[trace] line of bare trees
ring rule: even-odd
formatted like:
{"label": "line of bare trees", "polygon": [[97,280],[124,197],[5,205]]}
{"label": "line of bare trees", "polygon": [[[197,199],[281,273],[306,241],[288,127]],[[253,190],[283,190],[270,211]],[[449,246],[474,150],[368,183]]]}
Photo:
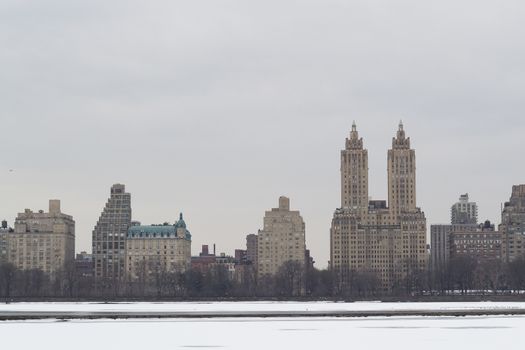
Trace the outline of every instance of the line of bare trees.
{"label": "line of bare trees", "polygon": [[250,265],[241,265],[234,275],[223,266],[216,265],[204,271],[190,270],[183,272],[171,272],[158,269],[134,281],[96,280],[91,276],[83,275],[73,268],[65,269],[50,276],[39,270],[18,270],[10,263],[0,263],[0,297],[4,300],[27,298],[34,299],[64,298],[71,299],[105,299],[130,298],[139,300],[149,298],[186,300],[198,298],[204,299],[223,298],[294,298],[303,297],[315,299],[330,298],[355,299],[380,299],[386,297],[398,297],[434,295],[481,294],[516,294],[525,293],[525,258],[517,259],[509,263],[504,263],[499,260],[478,260],[467,257],[455,257],[447,265],[436,267],[432,270],[413,268],[405,268],[403,277],[393,283],[389,288],[385,288],[376,272],[372,271],[347,271],[344,276],[328,270],[306,269],[301,265],[290,261],[284,264],[275,276],[264,276],[258,279],[254,267]]}

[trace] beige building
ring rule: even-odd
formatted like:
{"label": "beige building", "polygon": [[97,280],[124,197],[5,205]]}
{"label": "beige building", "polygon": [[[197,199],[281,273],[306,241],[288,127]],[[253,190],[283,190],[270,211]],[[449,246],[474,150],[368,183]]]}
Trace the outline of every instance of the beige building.
{"label": "beige building", "polygon": [[75,222],[71,216],[61,213],[60,204],[60,200],[50,200],[48,214],[41,210],[37,212],[26,209],[24,213],[19,213],[15,222],[14,232],[8,234],[8,260],[12,263],[19,269],[25,270],[34,269],[39,269],[48,274],[52,275],[64,269],[68,264],[72,264],[74,260],[75,248]]}
{"label": "beige building", "polygon": [[354,124],[350,136],[346,141],[346,148],[341,153],[341,182],[342,200],[341,207],[335,211],[330,232],[331,238],[331,267],[337,274],[340,287],[348,286],[354,273],[362,272],[373,273],[378,277],[384,290],[391,290],[401,283],[407,275],[426,267],[427,260],[426,243],[426,220],[424,214],[416,205],[416,174],[415,151],[410,148],[410,139],[406,137],[402,122],[392,142],[392,148],[388,152],[388,207],[386,201],[368,199],[368,154]]}
{"label": "beige building", "polygon": [[505,203],[502,213],[502,222],[498,229],[502,235],[502,252],[503,258],[507,263],[518,258],[525,258],[525,184],[512,186],[512,193],[509,201]]}
{"label": "beige building", "polygon": [[284,264],[289,261],[296,262],[304,266],[305,262],[305,224],[301,216],[299,211],[291,211],[289,198],[284,197],[279,197],[279,207],[266,211],[264,219],[264,229],[259,231],[258,236],[257,272],[259,278],[275,275]]}
{"label": "beige building", "polygon": [[153,279],[161,273],[183,272],[190,268],[191,262],[191,233],[188,231],[181,213],[180,218],[173,226],[167,224],[146,226],[134,225],[129,228],[126,241],[126,269],[128,280],[132,282],[137,281],[145,281]]}

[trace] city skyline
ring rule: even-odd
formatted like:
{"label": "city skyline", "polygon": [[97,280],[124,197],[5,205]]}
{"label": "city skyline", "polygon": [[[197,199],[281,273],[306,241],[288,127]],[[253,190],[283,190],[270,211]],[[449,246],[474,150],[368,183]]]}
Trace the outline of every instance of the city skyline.
{"label": "city skyline", "polygon": [[385,152],[398,123],[402,119],[418,153],[418,204],[424,208],[428,223],[449,223],[450,206],[460,194],[468,192],[479,207],[479,220],[500,221],[500,204],[508,199],[510,185],[524,182],[525,164],[519,161],[524,144],[525,118],[523,15],[525,6],[517,2],[510,6],[470,0],[462,2],[447,0],[429,6],[416,1],[343,2],[336,0],[299,4],[287,1],[235,4],[212,1],[181,3],[155,0],[146,4],[99,1],[73,3],[60,0],[45,3],[6,0],[1,3],[0,40],[5,55],[0,55],[2,104],[0,108],[1,145],[0,182],[1,215],[11,222],[23,208],[44,209],[49,198],[61,198],[64,211],[73,214],[77,223],[77,248],[89,251],[92,230],[112,184],[123,183],[132,194],[134,218],[146,223],[175,220],[181,210],[191,223],[195,247],[216,242],[220,251],[232,252],[243,242],[243,237],[263,227],[259,213],[274,205],[275,198],[288,195],[304,217],[308,244],[319,268],[327,264],[329,248],[329,230],[334,204],[339,202],[339,153],[354,121],[370,150],[370,196],[387,199]]}
{"label": "city skyline", "polygon": [[[192,255],[196,255],[200,246],[203,244],[216,244],[219,251],[231,254],[236,248],[243,247],[245,234],[255,233],[263,227],[261,222],[258,227],[256,226],[261,219],[259,218],[251,225],[255,228],[251,231],[232,234],[229,238],[229,242],[224,240],[219,237],[215,238],[208,235],[199,235],[200,232],[194,235],[194,243],[192,249]],[[321,260],[321,258],[327,254],[315,243],[317,241],[315,232],[310,232],[309,227],[309,219],[314,222],[319,221],[318,217],[316,221],[316,216],[311,215],[310,218],[305,217],[307,240],[307,244],[312,251],[312,255],[316,261],[316,266],[320,268],[325,268],[327,265],[328,258]],[[427,240],[430,244],[430,224],[441,224],[448,223],[450,219],[450,204],[454,202],[452,198],[450,198],[449,203],[445,203],[442,208],[439,216],[443,218],[442,221],[432,221],[429,218],[439,217],[433,213],[424,212],[427,216]],[[76,252],[85,251],[91,252],[91,240],[87,238],[89,246],[86,246],[86,236],[77,228],[76,243]],[[488,219],[497,224],[500,222],[500,214],[499,209],[494,217],[486,217],[482,215],[488,211],[483,209],[481,204],[480,213],[480,221]],[[131,206],[133,211],[132,220],[146,222],[150,219],[143,219],[140,215],[133,207],[138,204],[136,199],[131,201],[133,202]],[[370,193],[369,195],[372,199],[379,198],[374,195],[374,183],[370,182]],[[476,189],[468,191],[475,194],[470,196],[477,202],[482,202],[475,198],[478,191]],[[155,206],[156,209],[163,213],[168,212],[167,208],[162,208]],[[192,220],[198,222],[206,218],[197,216]],[[166,221],[152,216],[152,222]],[[177,214],[174,217],[174,223],[177,219],[178,213],[180,209],[175,209]],[[82,217],[79,213],[72,214],[75,218]],[[368,140],[373,135],[365,135],[364,137],[366,137],[368,146]],[[418,174],[417,183],[424,182],[418,177],[422,176]],[[370,158],[371,162],[377,157],[373,154]],[[370,172],[370,178],[374,179],[374,172]],[[5,217],[11,225],[12,223],[10,217]],[[144,203],[137,205],[140,207],[144,207]],[[300,204],[297,204],[297,208],[301,210]],[[38,206],[29,208],[37,210]],[[134,197],[134,193],[130,191],[132,198]],[[329,234],[327,234],[326,238],[329,242]],[[417,145],[418,141],[416,136],[415,144]],[[421,156],[418,156],[419,162],[421,162]],[[505,198],[501,203],[506,202]],[[77,195],[82,195],[82,193],[77,193]],[[81,226],[77,222],[77,227]],[[307,202],[304,206],[308,207]],[[93,224],[91,231],[93,230],[94,226]],[[102,207],[103,203],[98,206]],[[355,125],[355,121],[351,123]],[[333,187],[332,183],[329,187]],[[445,192],[448,188],[444,188]],[[22,212],[21,208],[18,212]],[[91,232],[89,232],[89,236],[91,236]],[[385,198],[386,194],[382,196]],[[500,205],[498,203],[498,210]],[[360,136],[363,136],[361,132]],[[345,144],[342,141],[341,144]],[[457,193],[463,193],[461,191]],[[86,225],[84,222],[84,228]],[[459,195],[457,194],[455,198]]]}

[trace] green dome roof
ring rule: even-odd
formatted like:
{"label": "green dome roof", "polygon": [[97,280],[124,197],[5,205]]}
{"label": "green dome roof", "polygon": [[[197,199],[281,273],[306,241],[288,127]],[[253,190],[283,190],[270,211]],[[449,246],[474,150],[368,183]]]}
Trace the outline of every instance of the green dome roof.
{"label": "green dome roof", "polygon": [[175,227],[178,228],[184,228],[184,229],[186,228],[186,224],[184,220],[183,219],[183,214],[181,213],[180,212],[179,221],[176,222]]}

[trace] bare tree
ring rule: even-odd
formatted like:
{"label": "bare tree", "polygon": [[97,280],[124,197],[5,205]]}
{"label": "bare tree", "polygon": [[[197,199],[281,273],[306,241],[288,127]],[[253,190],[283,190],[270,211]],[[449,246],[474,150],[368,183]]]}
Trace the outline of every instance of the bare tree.
{"label": "bare tree", "polygon": [[5,298],[5,302],[8,303],[11,296],[11,293],[16,273],[16,268],[13,264],[9,263],[2,263],[0,266],[0,285],[3,286],[3,293]]}

